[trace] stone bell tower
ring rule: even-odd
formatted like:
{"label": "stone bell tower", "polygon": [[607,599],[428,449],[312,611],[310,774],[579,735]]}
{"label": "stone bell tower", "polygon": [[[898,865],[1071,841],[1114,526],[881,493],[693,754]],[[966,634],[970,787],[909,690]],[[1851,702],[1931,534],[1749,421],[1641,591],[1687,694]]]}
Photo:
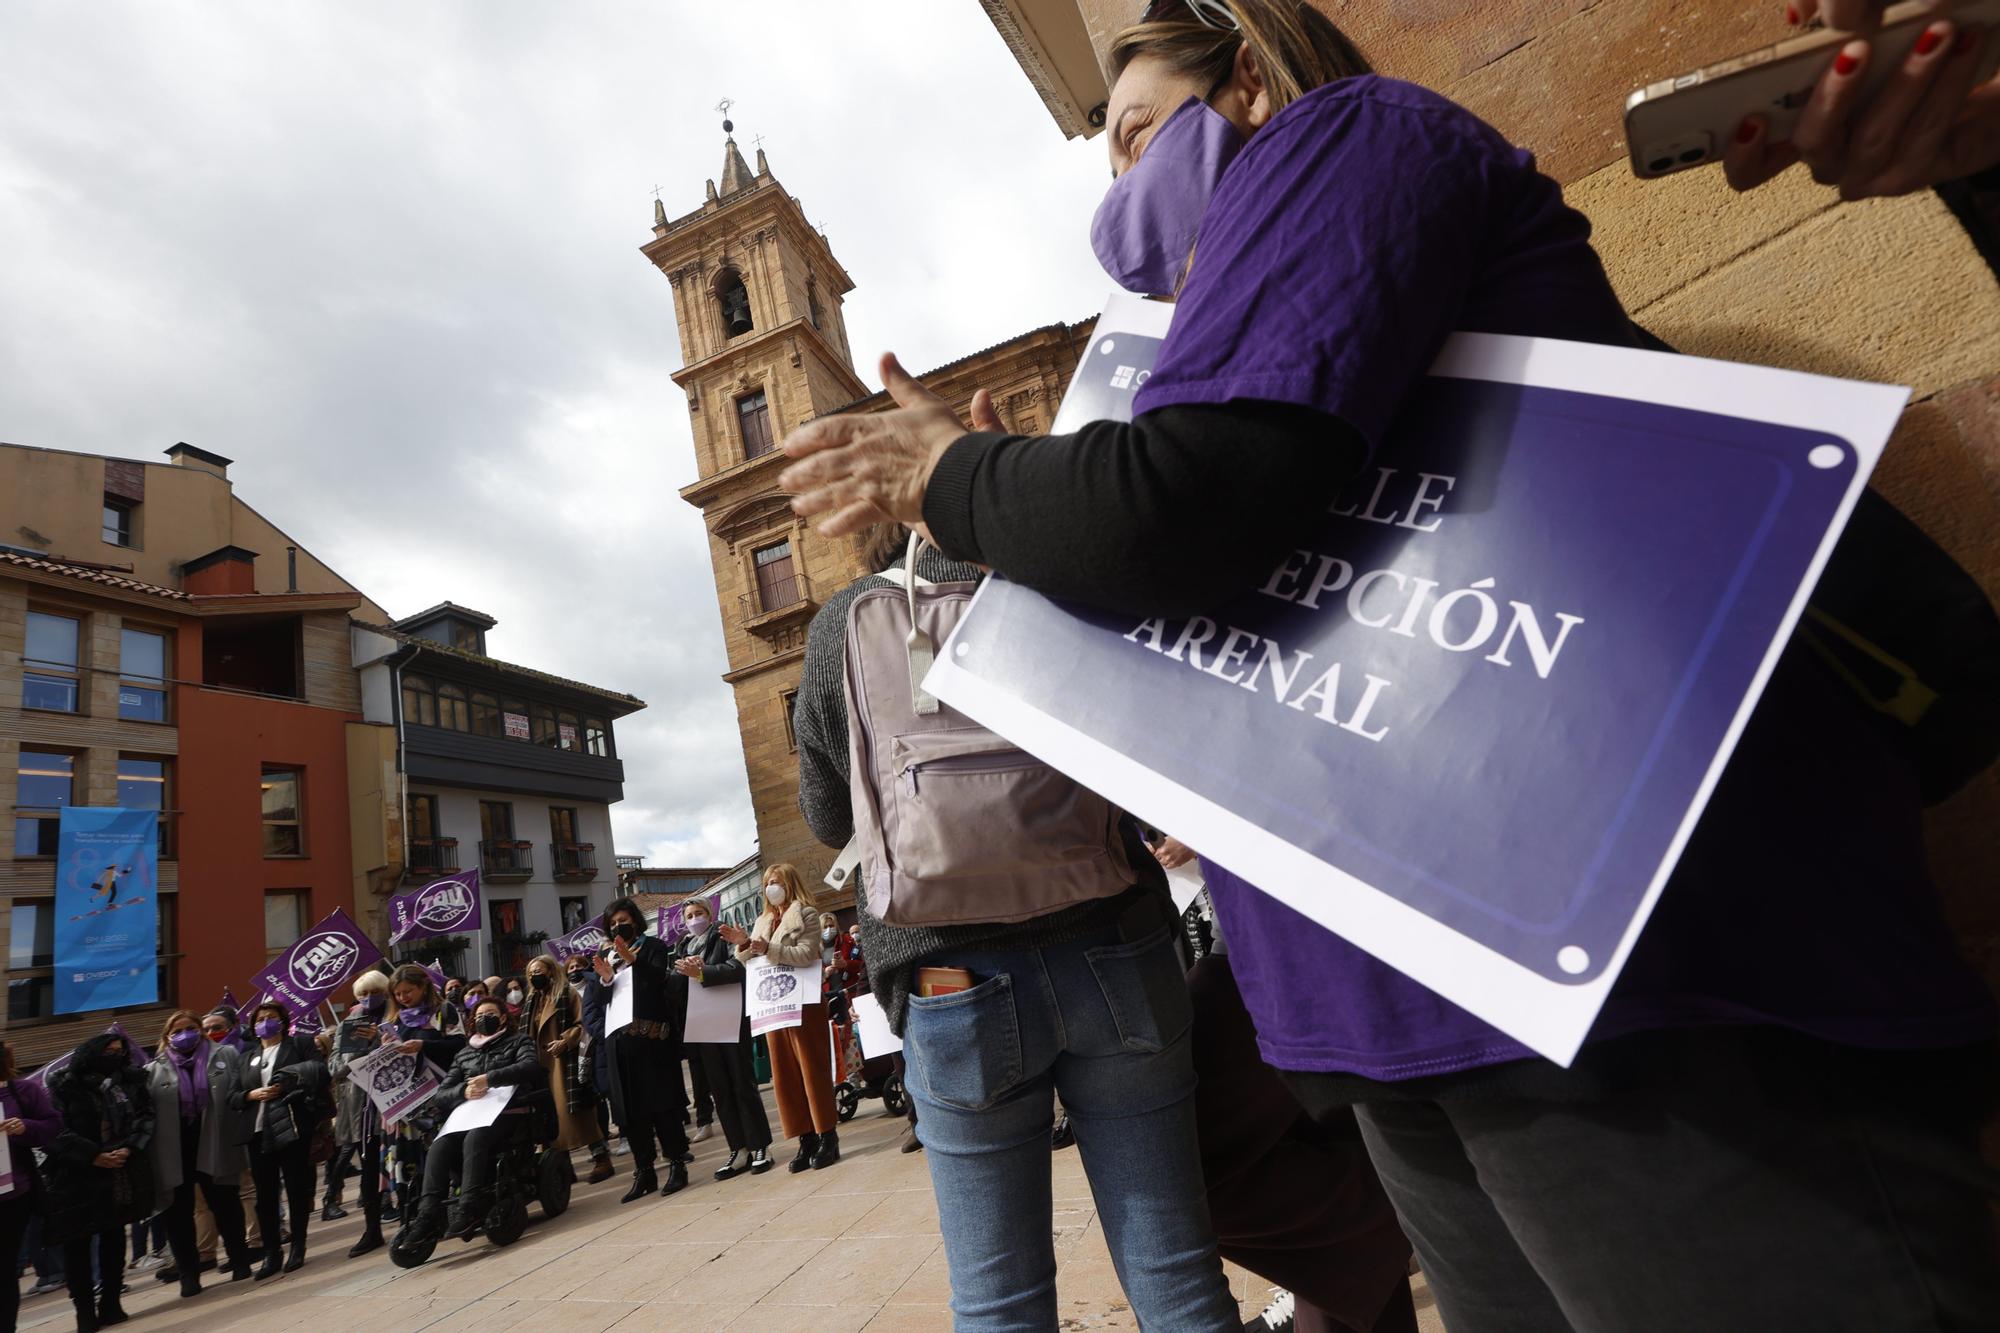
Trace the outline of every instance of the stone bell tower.
{"label": "stone bell tower", "polygon": [[813,889],[834,855],[818,844],[797,813],[797,765],[790,718],[808,622],[825,597],[861,573],[851,543],[818,538],[791,510],[776,481],[786,462],[776,447],[794,427],[868,398],[870,391],[854,373],[841,302],[854,285],[800,205],[773,176],[761,147],[752,172],[724,119],[723,169],[699,208],[673,219],[656,200],[651,241],[640,250],[671,282],[683,365],[672,377],[687,395],[698,479],[679,493],[702,512],[708,535],[729,660],[764,865],[791,860]]}

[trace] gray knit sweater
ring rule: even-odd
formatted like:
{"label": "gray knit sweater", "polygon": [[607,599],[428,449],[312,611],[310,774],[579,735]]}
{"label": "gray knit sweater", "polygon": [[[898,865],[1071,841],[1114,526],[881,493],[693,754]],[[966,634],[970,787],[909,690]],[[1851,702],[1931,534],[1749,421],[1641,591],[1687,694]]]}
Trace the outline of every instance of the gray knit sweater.
{"label": "gray knit sweater", "polygon": [[[843,848],[853,836],[849,723],[844,696],[845,629],[848,606],[860,590],[883,583],[881,575],[868,575],[830,597],[811,622],[793,716],[800,769],[799,807],[814,835],[829,847]],[[861,947],[873,989],[893,1029],[901,1035],[915,968],[929,956],[946,951],[972,949],[1028,949],[1067,942],[1102,929],[1131,905],[1132,893],[1070,907],[1028,921],[927,928],[890,926],[870,916],[860,874],[854,877]],[[983,576],[976,566],[954,562],[927,546],[918,559],[917,574],[935,583],[970,582]],[[1138,841],[1135,829],[1127,828],[1128,856],[1143,882],[1133,891],[1166,894],[1164,876]]]}

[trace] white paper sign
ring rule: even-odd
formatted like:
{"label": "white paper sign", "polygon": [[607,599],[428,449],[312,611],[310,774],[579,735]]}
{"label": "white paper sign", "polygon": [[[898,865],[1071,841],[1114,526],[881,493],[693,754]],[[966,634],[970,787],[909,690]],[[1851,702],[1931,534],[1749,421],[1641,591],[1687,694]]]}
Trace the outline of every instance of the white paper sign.
{"label": "white paper sign", "polygon": [[893,1032],[879,1003],[872,994],[859,994],[851,997],[850,1004],[864,1058],[872,1059],[897,1053],[903,1049],[902,1040]]}
{"label": "white paper sign", "polygon": [[633,977],[629,967],[615,973],[612,984],[612,994],[607,1009],[605,1029],[607,1038],[634,1022],[634,1004]]}
{"label": "white paper sign", "polygon": [[818,1002],[821,966],[817,962],[801,969],[776,966],[760,956],[745,961],[747,970],[744,1009],[749,1018],[753,1034],[801,1024],[803,1007]]}
{"label": "white paper sign", "polygon": [[11,1194],[15,1187],[11,1162],[11,1135],[0,1134],[0,1195]]}
{"label": "white paper sign", "polygon": [[1177,913],[1185,914],[1206,886],[1198,861],[1190,861],[1177,868],[1166,871],[1167,880]]}
{"label": "white paper sign", "polygon": [[721,986],[705,986],[690,979],[686,1029],[683,1040],[690,1043],[731,1044],[738,1039],[744,1014],[742,982]]}
{"label": "white paper sign", "polygon": [[505,1110],[516,1089],[513,1085],[490,1088],[484,1097],[464,1101],[452,1111],[438,1132],[438,1137],[493,1125]]}

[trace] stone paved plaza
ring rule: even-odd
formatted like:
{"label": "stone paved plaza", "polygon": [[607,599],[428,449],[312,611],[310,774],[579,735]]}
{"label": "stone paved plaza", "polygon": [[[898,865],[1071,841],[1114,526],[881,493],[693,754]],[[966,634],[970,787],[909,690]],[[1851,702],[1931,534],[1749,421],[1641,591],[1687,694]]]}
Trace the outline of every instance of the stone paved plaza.
{"label": "stone paved plaza", "polygon": [[[344,1256],[361,1227],[350,1187],[350,1217],[334,1224],[311,1223],[308,1262],[299,1272],[263,1282],[232,1283],[205,1273],[203,1295],[185,1301],[149,1273],[127,1273],[131,1333],[231,1329],[458,1333],[585,1333],[736,1329],[817,1333],[943,1333],[950,1328],[948,1279],[923,1155],[897,1152],[903,1121],[886,1118],[871,1100],[842,1131],[843,1160],[827,1170],[790,1175],[780,1164],[765,1176],[714,1182],[711,1173],[727,1155],[719,1135],[697,1146],[691,1187],[666,1201],[655,1197],[621,1206],[631,1158],[617,1157],[621,1175],[596,1187],[577,1185],[569,1212],[551,1223],[535,1219],[519,1242],[501,1251],[482,1239],[444,1242],[427,1265],[409,1272],[393,1267],[384,1250],[355,1261]],[[1077,1153],[1072,1148],[1054,1156],[1055,1225],[1064,1330],[1135,1329],[1105,1248]],[[19,1327],[57,1333],[74,1326],[71,1305],[59,1293],[23,1302]],[[1270,1285],[1233,1268],[1230,1281],[1247,1316],[1263,1308]],[[1426,1332],[1442,1329],[1419,1277],[1415,1294]]]}

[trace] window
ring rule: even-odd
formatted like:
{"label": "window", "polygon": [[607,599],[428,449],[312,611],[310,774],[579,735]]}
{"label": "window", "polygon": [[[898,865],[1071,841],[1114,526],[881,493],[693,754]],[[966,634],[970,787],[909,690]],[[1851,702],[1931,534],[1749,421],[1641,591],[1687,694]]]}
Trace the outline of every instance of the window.
{"label": "window", "polygon": [[577,714],[567,711],[562,711],[557,714],[558,728],[558,737],[560,748],[571,751],[580,751],[582,747],[579,718]]}
{"label": "window", "polygon": [[266,890],[264,905],[266,959],[274,958],[292,945],[303,935],[307,925],[308,891],[299,889]]}
{"label": "window", "polygon": [[134,512],[137,507],[130,502],[106,495],[103,502],[102,535],[105,543],[128,548],[134,546]]}
{"label": "window", "polygon": [[574,808],[558,807],[550,807],[551,837],[554,843],[573,845],[578,842],[576,812]]}
{"label": "window", "polygon": [[604,720],[599,718],[585,717],[584,722],[585,746],[587,753],[601,757],[609,757],[611,752],[610,747],[609,730]]}
{"label": "window", "polygon": [[438,799],[435,795],[413,794],[409,798],[408,825],[407,836],[411,841],[427,841],[434,840],[441,836],[441,825],[438,806]]}
{"label": "window", "polygon": [[117,762],[116,805],[126,809],[152,810],[160,813],[159,836],[159,856],[170,860],[174,855],[170,814],[172,807],[171,777],[172,773],[171,761],[166,758],[136,755],[120,755]]}
{"label": "window", "polygon": [[75,773],[75,757],[69,754],[22,749],[19,753],[15,822],[15,857],[56,856],[61,809],[72,802]]}
{"label": "window", "polygon": [[553,747],[557,744],[556,722],[555,711],[550,705],[536,703],[531,706],[533,742],[538,745]]}
{"label": "window", "polygon": [[437,702],[435,685],[429,678],[417,675],[405,675],[402,682],[403,714],[406,723],[417,725],[437,726]]}
{"label": "window", "polygon": [[127,627],[121,629],[119,715],[121,719],[154,722],[168,721],[166,681],[168,638],[164,633]]}
{"label": "window", "polygon": [[583,897],[561,897],[559,901],[559,912],[562,932],[566,934],[581,927],[588,918],[588,899]]}
{"label": "window", "polygon": [[304,855],[301,799],[302,773],[297,769],[265,768],[262,778],[263,852],[266,858]]}
{"label": "window", "polygon": [[471,694],[471,729],[474,734],[487,737],[499,737],[503,734],[501,710],[498,700],[492,693],[476,691]]}
{"label": "window", "polygon": [[749,297],[740,273],[731,267],[721,271],[716,282],[716,294],[720,306],[726,337],[732,338],[754,330]]}
{"label": "window", "polygon": [[807,290],[809,318],[814,327],[818,328],[822,327],[822,310],[815,281],[809,278]]}
{"label": "window", "polygon": [[77,618],[30,610],[27,615],[22,702],[23,708],[74,713],[79,711],[80,687],[79,647],[81,622]]}
{"label": "window", "polygon": [[753,459],[771,452],[775,447],[770,425],[767,399],[764,390],[759,390],[735,400],[745,459]]}
{"label": "window", "polygon": [[451,621],[451,644],[454,648],[467,652],[483,655],[484,649],[482,632],[475,626],[459,621]]}
{"label": "window", "polygon": [[802,598],[795,572],[792,550],[788,540],[753,551],[753,562],[760,611],[766,613],[791,605]]}
{"label": "window", "polygon": [[437,687],[437,725],[443,728],[461,731],[470,730],[470,715],[465,688],[455,684],[445,683]]}
{"label": "window", "polygon": [[508,802],[481,800],[480,805],[481,827],[481,838],[489,842],[514,841],[514,826],[512,804]]}
{"label": "window", "polygon": [[796,752],[797,746],[794,724],[797,690],[786,690],[781,695],[781,704],[783,709],[785,729],[789,751]]}
{"label": "window", "polygon": [[506,739],[521,740],[531,740],[532,732],[528,708],[524,701],[516,698],[508,698],[501,701],[501,722],[502,734]]}

